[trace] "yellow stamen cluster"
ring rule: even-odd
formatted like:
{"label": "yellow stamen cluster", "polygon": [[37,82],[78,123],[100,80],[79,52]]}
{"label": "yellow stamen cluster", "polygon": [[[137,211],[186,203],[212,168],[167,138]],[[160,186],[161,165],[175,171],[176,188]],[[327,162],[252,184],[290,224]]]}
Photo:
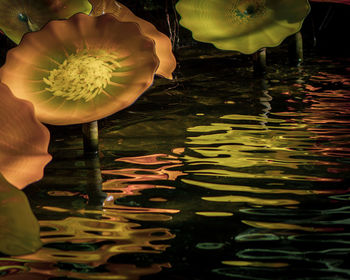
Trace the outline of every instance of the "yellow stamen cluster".
{"label": "yellow stamen cluster", "polygon": [[49,76],[42,80],[49,86],[45,89],[50,92],[55,96],[62,97],[68,100],[76,101],[82,99],[86,102],[88,102],[100,94],[106,87],[110,81],[113,71],[119,67],[118,58],[116,55],[103,50],[88,50],[84,49],[70,55],[55,69],[51,70]]}

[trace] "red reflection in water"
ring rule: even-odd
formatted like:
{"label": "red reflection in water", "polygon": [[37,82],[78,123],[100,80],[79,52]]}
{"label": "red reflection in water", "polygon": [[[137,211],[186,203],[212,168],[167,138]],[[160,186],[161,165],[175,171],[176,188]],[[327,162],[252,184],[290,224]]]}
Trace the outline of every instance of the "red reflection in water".
{"label": "red reflection in water", "polygon": [[183,172],[174,170],[168,170],[168,169],[182,166],[181,161],[175,156],[164,154],[156,154],[152,155],[143,156],[135,157],[129,157],[119,158],[114,161],[118,161],[142,165],[153,165],[172,164],[170,165],[166,165],[155,169],[133,168],[129,169],[107,170],[103,170],[101,174],[116,175],[123,176],[128,178],[122,179],[113,179],[114,182],[128,182],[141,181],[164,180],[176,180],[178,176],[186,175]]}
{"label": "red reflection in water", "polygon": [[[175,156],[164,154],[154,154],[152,155],[133,157],[127,157],[116,159],[115,161],[131,163],[141,165],[164,165],[157,168],[131,168],[112,170],[103,170],[101,174],[108,175],[121,176],[121,178],[114,179],[110,179],[104,182],[103,189],[107,194],[107,198],[104,203],[104,207],[121,210],[123,209],[134,213],[141,211],[151,213],[169,213],[173,214],[179,212],[179,210],[169,209],[162,209],[131,207],[116,205],[115,201],[123,197],[133,195],[141,195],[142,190],[151,189],[174,189],[174,187],[170,186],[155,184],[134,184],[136,182],[145,182],[162,180],[163,181],[174,181],[180,176],[187,174],[181,171],[173,170],[168,170],[170,169],[182,166],[181,161]],[[179,152],[183,150],[182,150],[175,150]],[[134,183],[129,185],[130,182]]]}
{"label": "red reflection in water", "polygon": [[[305,91],[306,95],[303,102],[310,104],[304,111],[306,113],[302,120],[307,124],[307,130],[314,134],[311,138],[314,142],[314,152],[320,152],[323,156],[342,157],[348,157],[350,154],[349,140],[350,130],[350,91],[345,88],[350,85],[350,75],[342,75],[323,72],[319,72],[319,75],[313,76],[309,79],[316,85],[305,85]],[[317,85],[322,85],[326,88],[333,84],[342,84],[344,88],[333,90],[323,90]],[[328,172],[333,173],[338,173],[347,172],[348,170],[333,168],[328,168]]]}
{"label": "red reflection in water", "polygon": [[[133,207],[117,205],[110,203],[105,203],[107,204],[103,207],[106,209],[116,209],[121,211],[125,211],[129,213],[164,213],[175,214],[180,212],[180,210],[175,209],[171,209],[153,208]],[[108,194],[111,195],[113,194]]]}
{"label": "red reflection in water", "polygon": [[135,164],[148,165],[155,165],[173,163],[181,163],[181,161],[177,160],[177,157],[165,154],[153,154],[155,155],[150,155],[135,157],[129,157],[119,158],[114,161],[121,161]]}
{"label": "red reflection in water", "polygon": [[[103,185],[103,190],[106,191],[118,191],[118,193],[114,195],[115,199],[119,196],[120,197],[128,196],[133,195],[140,195],[142,190],[158,188],[161,189],[174,189],[174,187],[157,185],[147,184],[120,184],[120,180],[119,182],[118,179],[107,180]],[[108,203],[111,200],[109,199]]]}
{"label": "red reflection in water", "polygon": [[350,79],[349,75],[342,75],[329,73],[323,72],[319,72],[319,75],[312,76],[310,79],[310,81],[314,81],[319,82],[324,85],[326,84],[335,83],[340,83],[344,85],[350,85]]}
{"label": "red reflection in water", "polygon": [[306,85],[305,88],[307,90],[312,91],[316,91],[321,89],[321,87],[314,87],[310,85]]}
{"label": "red reflection in water", "polygon": [[119,182],[129,182],[142,181],[165,180],[176,180],[178,176],[186,175],[184,172],[178,171],[169,170],[167,169],[181,166],[180,164],[178,165],[171,165],[165,166],[155,169],[149,169],[133,168],[129,169],[109,170],[103,170],[101,174],[110,175],[117,175],[126,177],[130,178],[120,179],[115,179]]}
{"label": "red reflection in water", "polygon": [[[140,168],[126,168],[111,170],[104,170],[100,173],[116,178],[110,179],[103,183],[102,190],[108,194],[103,204],[102,210],[90,210],[84,209],[76,211],[68,209],[57,209],[58,212],[72,212],[72,216],[62,220],[52,220],[40,221],[41,228],[49,229],[41,232],[41,239],[46,246],[34,254],[23,256],[17,261],[11,262],[8,266],[6,279],[48,279],[52,277],[69,277],[81,279],[124,279],[137,280],[142,276],[160,272],[164,268],[170,268],[170,263],[155,264],[139,267],[133,264],[124,264],[109,262],[110,258],[120,254],[130,253],[157,254],[164,252],[170,245],[163,242],[175,238],[169,229],[160,227],[144,228],[137,221],[165,222],[172,219],[171,215],[180,212],[175,209],[150,208],[118,205],[114,202],[123,197],[140,195],[143,190],[156,189],[173,189],[174,187],[166,185],[166,181],[176,180],[183,172],[169,169],[182,166],[181,161],[175,156],[164,154],[155,154],[146,156],[120,158],[115,161],[140,165]],[[76,269],[68,270],[56,267],[58,262],[69,264],[80,264]],[[96,219],[83,217],[89,213],[99,217]],[[63,195],[66,193],[52,191],[50,195]],[[105,272],[101,272],[95,268],[103,265]],[[163,185],[151,183],[155,181],[163,180]],[[71,197],[76,194],[67,192],[67,197]],[[60,244],[57,248],[49,244]],[[48,207],[48,212],[56,209]],[[143,182],[138,185],[134,182]],[[145,165],[149,168],[141,168]],[[159,200],[159,192],[156,196]]]}

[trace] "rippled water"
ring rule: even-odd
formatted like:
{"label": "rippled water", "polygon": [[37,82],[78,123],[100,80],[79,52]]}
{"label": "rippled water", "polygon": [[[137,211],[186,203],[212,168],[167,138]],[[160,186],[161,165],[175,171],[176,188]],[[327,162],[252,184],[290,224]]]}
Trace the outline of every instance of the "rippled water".
{"label": "rippled water", "polygon": [[128,109],[100,122],[101,153],[99,159],[86,159],[82,156],[80,128],[76,126],[65,128],[51,128],[53,136],[51,148],[54,159],[48,166],[43,180],[26,188],[26,193],[41,227],[41,237],[44,247],[34,254],[16,257],[0,256],[0,275],[5,279],[237,279],[350,279],[350,175],[350,60],[309,57],[301,69],[275,65],[272,56],[267,76],[263,78],[254,77],[247,57],[217,53],[216,55],[186,56],[181,61],[177,80],[171,83],[158,79],[152,89]]}

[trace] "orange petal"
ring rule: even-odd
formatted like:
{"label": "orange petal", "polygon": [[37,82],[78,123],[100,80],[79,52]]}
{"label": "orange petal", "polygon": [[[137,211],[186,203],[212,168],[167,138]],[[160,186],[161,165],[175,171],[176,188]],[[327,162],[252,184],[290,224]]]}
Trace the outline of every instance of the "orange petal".
{"label": "orange petal", "polygon": [[156,74],[164,77],[168,79],[172,79],[172,73],[176,67],[176,60],[172,52],[172,45],[170,39],[164,34],[158,31],[153,24],[142,19],[133,14],[128,8],[120,3],[113,0],[89,0],[93,7],[91,15],[96,16],[106,13],[110,13],[114,15],[117,19],[123,22],[136,22],[140,27],[141,31],[145,36],[149,37],[155,41],[156,53],[160,61]]}
{"label": "orange petal", "polygon": [[49,141],[49,132],[35,117],[33,107],[29,102],[14,97],[8,87],[0,82],[0,95],[1,95],[0,110],[0,174],[2,174],[8,182],[20,189],[42,178],[44,166],[51,160],[51,156],[47,152]]}

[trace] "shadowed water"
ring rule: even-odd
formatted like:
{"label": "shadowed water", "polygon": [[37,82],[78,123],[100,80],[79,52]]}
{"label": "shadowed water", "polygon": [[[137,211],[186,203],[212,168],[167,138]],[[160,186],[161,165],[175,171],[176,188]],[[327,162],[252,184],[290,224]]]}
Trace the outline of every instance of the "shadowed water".
{"label": "shadowed water", "polygon": [[26,193],[41,227],[41,237],[44,247],[33,254],[15,257],[0,256],[0,274],[3,279],[276,279],[350,279],[350,199],[349,192],[350,148],[350,60],[308,57],[304,67],[297,69],[272,63],[265,78],[254,77],[247,57],[218,52],[213,55],[183,56],[177,80],[170,83],[161,79],[130,108],[100,122],[100,160],[82,157],[80,128],[76,126],[65,128],[51,128],[53,136],[51,148],[54,159],[48,166],[43,180],[26,188]]}

